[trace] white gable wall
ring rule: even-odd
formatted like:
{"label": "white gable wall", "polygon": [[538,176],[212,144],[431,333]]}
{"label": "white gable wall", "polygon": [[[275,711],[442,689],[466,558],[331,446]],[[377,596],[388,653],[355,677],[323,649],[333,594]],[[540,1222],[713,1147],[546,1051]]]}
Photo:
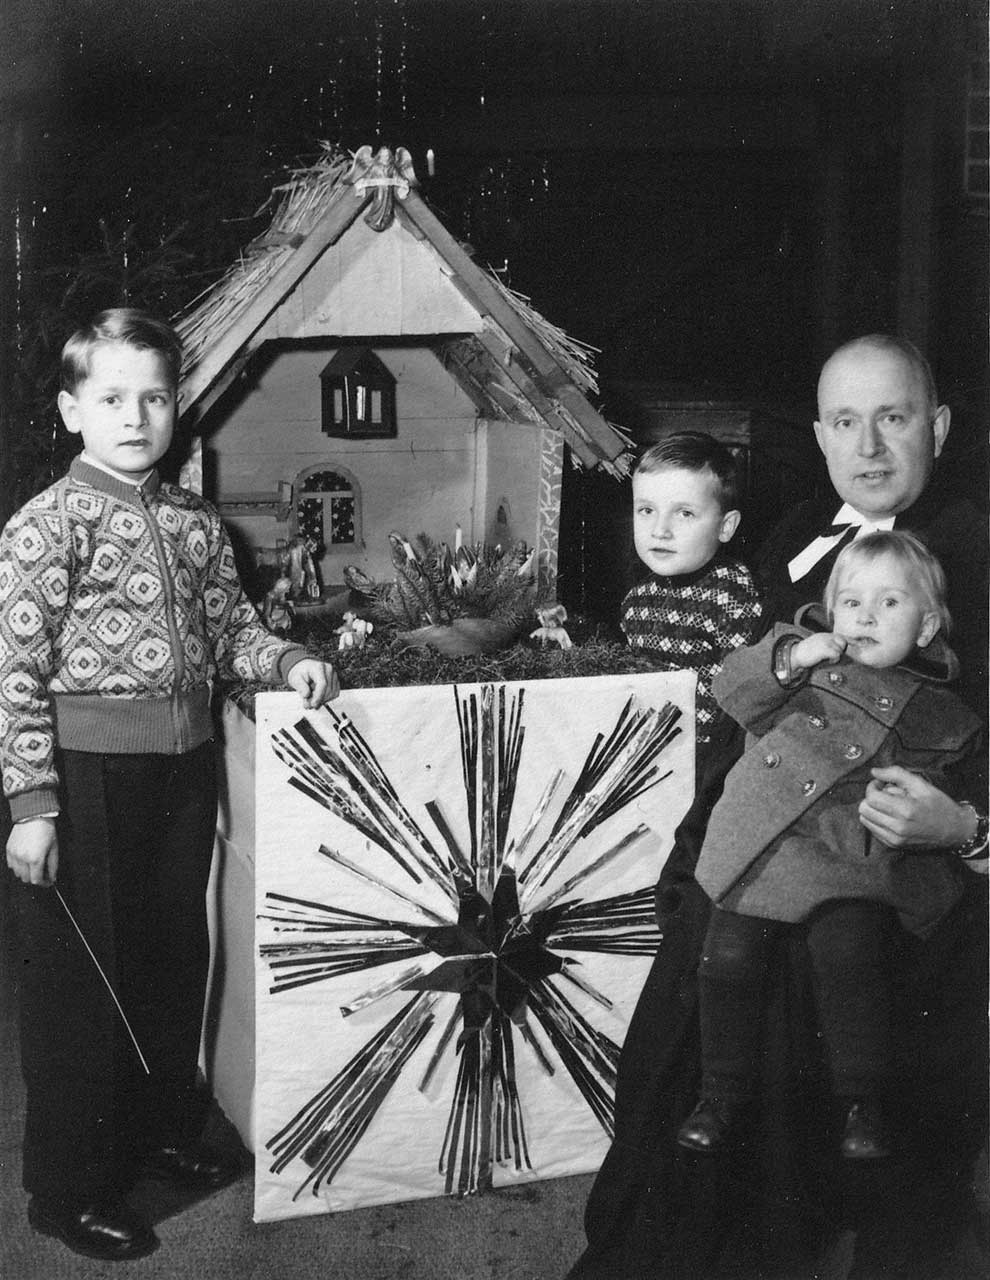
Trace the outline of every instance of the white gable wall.
{"label": "white gable wall", "polygon": [[264,327],[261,337],[297,338],[324,336],[406,335],[477,332],[483,326],[478,312],[464,298],[441,267],[441,260],[430,244],[417,239],[396,219],[388,229],[377,234],[359,218],[339,241],[326,250]]}

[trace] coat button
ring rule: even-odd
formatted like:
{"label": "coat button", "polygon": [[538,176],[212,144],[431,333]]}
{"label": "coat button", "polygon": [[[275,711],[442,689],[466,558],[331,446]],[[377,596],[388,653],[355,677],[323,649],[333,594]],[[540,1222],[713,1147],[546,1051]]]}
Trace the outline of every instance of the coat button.
{"label": "coat button", "polygon": [[774,752],[766,752],[763,757],[763,763],[766,768],[771,769],[777,767],[780,763],[780,757],[778,753]]}
{"label": "coat button", "polygon": [[807,779],[802,784],[802,791],[804,795],[810,795],[817,789],[817,785],[816,781],[812,779]]}
{"label": "coat button", "polygon": [[890,710],[894,705],[894,700],[890,697],[886,695],[877,695],[874,700],[876,705],[883,710]]}
{"label": "coat button", "polygon": [[848,744],[844,747],[843,754],[846,759],[853,760],[859,759],[864,754],[864,748],[858,744]]}
{"label": "coat button", "polygon": [[827,721],[824,717],[814,714],[809,714],[807,717],[807,721],[810,726],[819,729],[825,729],[827,726]]}
{"label": "coat button", "polygon": [[833,671],[828,672],[828,679],[831,684],[836,685],[843,685],[845,678],[841,672]]}

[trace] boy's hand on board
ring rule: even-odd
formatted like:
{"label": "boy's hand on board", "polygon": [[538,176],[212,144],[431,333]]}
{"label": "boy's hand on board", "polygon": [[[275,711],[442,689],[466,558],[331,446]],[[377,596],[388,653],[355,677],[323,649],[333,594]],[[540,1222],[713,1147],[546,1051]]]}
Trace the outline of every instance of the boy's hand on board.
{"label": "boy's hand on board", "polygon": [[308,709],[317,709],[340,694],[339,680],[333,666],[314,658],[304,658],[292,666],[286,677],[287,683],[301,696],[304,706]]}

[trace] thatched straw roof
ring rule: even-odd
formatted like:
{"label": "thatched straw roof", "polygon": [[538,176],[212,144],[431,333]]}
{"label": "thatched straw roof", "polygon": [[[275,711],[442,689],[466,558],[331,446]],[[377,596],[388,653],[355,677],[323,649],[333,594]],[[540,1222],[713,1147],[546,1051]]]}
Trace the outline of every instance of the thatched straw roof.
{"label": "thatched straw roof", "polygon": [[183,374],[184,412],[203,398],[205,407],[253,353],[252,339],[320,254],[342,237],[360,214],[375,230],[385,230],[397,216],[444,259],[446,275],[489,322],[480,334],[440,341],[437,354],[484,415],[546,424],[563,432],[577,461],[621,474],[628,470],[628,436],[600,416],[585,396],[598,393],[592,347],[572,338],[541,316],[524,296],[506,287],[494,271],[481,269],[436,218],[416,191],[417,183],[408,152],[362,148],[352,155],[326,143],[314,164],[292,171],[260,210],[273,205],[270,227],[250,243],[219,281],[203,293],[175,322],[186,349]]}

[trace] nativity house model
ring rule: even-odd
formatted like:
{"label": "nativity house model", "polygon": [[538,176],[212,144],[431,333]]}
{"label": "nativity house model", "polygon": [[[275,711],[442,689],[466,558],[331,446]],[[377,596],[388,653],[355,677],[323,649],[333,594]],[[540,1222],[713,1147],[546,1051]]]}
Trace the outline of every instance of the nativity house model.
{"label": "nativity house model", "polygon": [[539,588],[551,594],[555,584],[562,470],[566,446],[574,463],[623,473],[628,464],[627,441],[586,398],[597,390],[589,348],[567,337],[480,265],[435,216],[419,193],[408,151],[363,148],[352,156],[327,147],[318,162],[276,190],[273,222],[221,279],[176,322],[185,345],[182,414],[194,444],[182,481],[217,503],[236,540],[256,566],[277,564],[288,546],[307,538],[325,592],[338,588],[349,565],[378,580],[392,576],[389,533],[473,542],[533,547]]}

